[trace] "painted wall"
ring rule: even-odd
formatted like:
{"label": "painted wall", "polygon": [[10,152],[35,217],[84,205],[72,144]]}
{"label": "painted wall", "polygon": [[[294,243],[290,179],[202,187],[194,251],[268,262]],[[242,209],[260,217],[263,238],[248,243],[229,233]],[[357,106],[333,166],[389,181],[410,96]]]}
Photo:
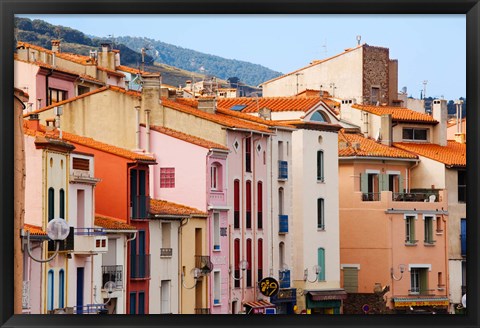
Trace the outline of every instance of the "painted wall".
{"label": "painted wall", "polygon": [[[25,91],[30,97],[28,102],[33,103],[32,109],[34,110],[38,109],[37,103],[36,99],[41,98],[45,98],[45,92],[40,98],[38,94],[36,78],[39,70],[39,67],[35,65],[16,60],[14,60],[14,87]],[[28,108],[24,111],[28,111]]]}
{"label": "painted wall", "polygon": [[422,156],[419,156],[420,161],[418,166],[411,170],[411,174],[410,181],[411,181],[410,188],[431,188],[432,184],[436,189],[443,189],[447,188],[445,178],[445,166],[444,164],[430,159]]}

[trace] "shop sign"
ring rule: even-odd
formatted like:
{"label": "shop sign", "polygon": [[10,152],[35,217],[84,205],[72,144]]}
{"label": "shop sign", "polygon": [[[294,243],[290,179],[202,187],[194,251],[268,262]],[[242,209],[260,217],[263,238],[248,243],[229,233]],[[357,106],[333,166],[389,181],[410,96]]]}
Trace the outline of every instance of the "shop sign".
{"label": "shop sign", "polygon": [[262,279],[259,283],[260,292],[265,296],[270,297],[275,295],[278,293],[279,287],[278,281],[275,278],[271,277],[267,277]]}
{"label": "shop sign", "polygon": [[449,301],[448,300],[444,301],[437,301],[431,300],[433,301],[415,301],[399,302],[395,302],[395,307],[401,307],[420,306],[447,306],[449,305]]}

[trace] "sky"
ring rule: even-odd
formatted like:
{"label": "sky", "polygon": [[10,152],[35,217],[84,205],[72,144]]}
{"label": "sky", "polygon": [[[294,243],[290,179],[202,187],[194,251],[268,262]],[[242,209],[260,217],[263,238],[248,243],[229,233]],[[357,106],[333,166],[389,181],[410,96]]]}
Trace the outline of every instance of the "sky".
{"label": "sky", "polygon": [[397,59],[399,63],[399,90],[407,86],[407,93],[418,99],[426,81],[426,96],[441,98],[452,100],[466,96],[466,15],[281,15],[76,15],[20,15],[32,19],[41,19],[55,25],[61,25],[77,29],[86,34],[101,37],[134,36],[150,38],[185,48],[226,58],[241,60],[261,65],[283,73],[288,73],[307,65],[312,61],[332,56],[357,45],[357,36],[361,36],[361,44],[390,48],[390,59]]}

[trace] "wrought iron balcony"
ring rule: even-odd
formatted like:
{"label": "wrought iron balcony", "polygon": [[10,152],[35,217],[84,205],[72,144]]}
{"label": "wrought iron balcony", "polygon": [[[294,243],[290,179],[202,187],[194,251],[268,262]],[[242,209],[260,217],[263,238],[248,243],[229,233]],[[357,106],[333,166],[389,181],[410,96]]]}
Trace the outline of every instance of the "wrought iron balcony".
{"label": "wrought iron balcony", "polygon": [[161,248],[160,251],[160,256],[163,258],[171,258],[172,256],[172,248]]}
{"label": "wrought iron balcony", "polygon": [[278,169],[279,173],[278,178],[280,180],[287,180],[288,178],[288,163],[287,161],[279,160],[278,163]]}
{"label": "wrought iron balcony", "polygon": [[196,255],[195,258],[195,267],[201,270],[201,274],[204,275],[206,275],[210,273],[213,269],[213,264],[210,259],[210,256]]}
{"label": "wrought iron balcony", "polygon": [[130,278],[150,278],[150,269],[151,263],[150,258],[150,254],[144,254],[140,255],[137,255],[131,256],[130,269]]}
{"label": "wrought iron balcony", "polygon": [[123,266],[121,265],[110,265],[108,266],[102,266],[102,286],[105,286],[106,282],[111,281],[115,283],[115,287],[118,288],[122,288],[123,286]]}
{"label": "wrought iron balcony", "polygon": [[394,193],[396,192],[392,193],[392,201],[413,202],[439,202],[439,196],[438,192],[422,192],[400,193]]}
{"label": "wrought iron balcony", "polygon": [[289,229],[288,228],[288,215],[279,214],[279,233],[283,234],[288,233]]}
{"label": "wrought iron balcony", "polygon": [[380,201],[381,199],[381,193],[362,193],[362,201]]}

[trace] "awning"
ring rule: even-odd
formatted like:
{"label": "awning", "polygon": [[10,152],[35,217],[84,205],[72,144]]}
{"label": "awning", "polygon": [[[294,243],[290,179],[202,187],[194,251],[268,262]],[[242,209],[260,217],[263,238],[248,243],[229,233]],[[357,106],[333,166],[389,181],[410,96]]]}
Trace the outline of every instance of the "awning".
{"label": "awning", "polygon": [[250,302],[245,302],[244,305],[252,308],[260,308],[275,307],[275,305],[266,301],[262,300],[258,300],[260,301]]}
{"label": "awning", "polygon": [[343,290],[326,290],[322,291],[308,291],[307,293],[313,301],[318,301],[337,300],[342,300],[347,298],[347,294],[348,293]]}
{"label": "awning", "polygon": [[420,297],[412,298],[414,297],[402,298],[393,298],[394,303],[395,307],[399,307],[422,306],[448,306],[449,304],[449,299],[446,297],[438,296],[440,297]]}

